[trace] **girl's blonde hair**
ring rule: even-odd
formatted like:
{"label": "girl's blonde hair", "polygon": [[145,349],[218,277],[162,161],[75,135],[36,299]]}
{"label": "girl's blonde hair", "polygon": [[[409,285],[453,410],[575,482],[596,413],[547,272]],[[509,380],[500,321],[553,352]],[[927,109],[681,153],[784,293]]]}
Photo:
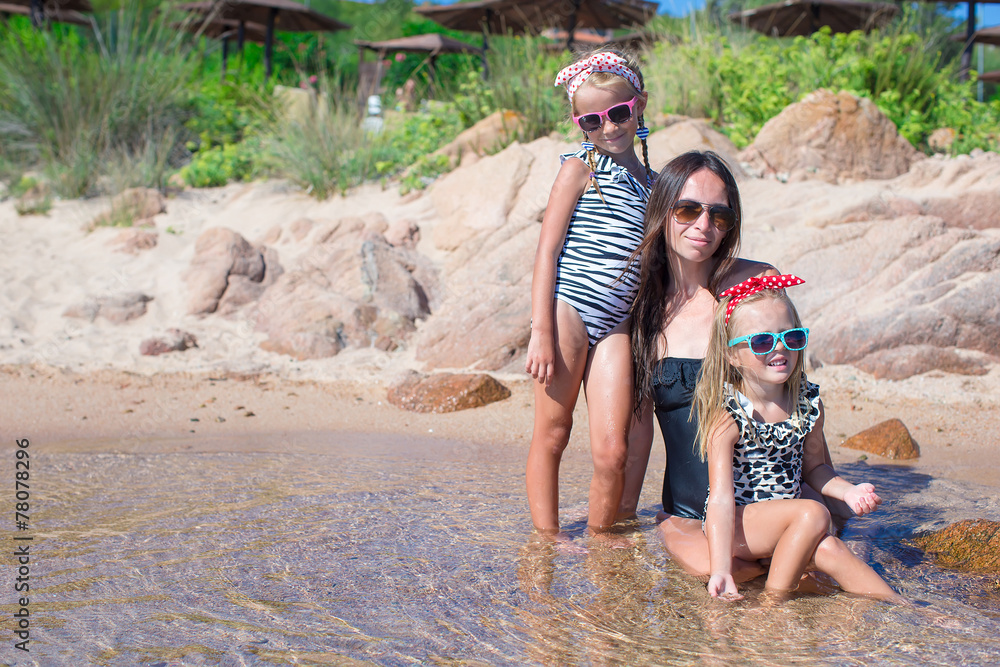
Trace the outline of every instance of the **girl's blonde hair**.
{"label": "girl's blonde hair", "polygon": [[[733,338],[734,324],[744,306],[769,298],[781,301],[788,307],[795,329],[802,326],[797,310],[783,289],[766,289],[741,299],[734,308],[727,324],[726,312],[730,297],[725,298],[718,304],[713,321],[707,352],[699,376],[693,399],[694,406],[689,418],[696,418],[698,424],[696,441],[702,460],[706,460],[708,440],[726,413],[725,404],[729,393],[726,389],[727,384],[745,394],[745,382],[740,368],[732,363],[734,352],[727,343]],[[786,391],[792,399],[793,415],[799,412],[798,397],[804,373],[805,350],[801,350],[790,377],[785,382]]]}
{"label": "girl's blonde hair", "polygon": [[[626,65],[637,77],[643,90],[636,90],[635,86],[624,77],[611,72],[599,71],[592,73],[582,85],[592,85],[596,87],[607,87],[615,85],[624,85],[634,96],[638,96],[644,91],[644,81],[637,57],[632,53],[622,50],[604,47],[592,50],[578,55],[574,63],[589,60],[592,56],[602,53],[612,53],[624,59]],[[587,163],[591,171],[590,183],[604,202],[602,192],[594,174],[597,170],[596,157],[596,149],[590,147],[587,151]],[[640,137],[644,165],[648,178],[651,178],[652,172],[649,162],[647,141],[644,135]],[[645,128],[644,118],[641,113],[638,117],[638,128]],[[575,98],[571,103],[571,110],[575,116]],[[584,141],[589,143],[588,135],[584,132]]]}

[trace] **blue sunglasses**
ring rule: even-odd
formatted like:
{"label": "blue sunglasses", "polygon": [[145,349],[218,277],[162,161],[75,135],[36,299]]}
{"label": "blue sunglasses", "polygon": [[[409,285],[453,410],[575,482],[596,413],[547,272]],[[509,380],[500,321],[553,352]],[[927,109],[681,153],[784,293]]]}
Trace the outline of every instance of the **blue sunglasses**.
{"label": "blue sunglasses", "polygon": [[774,350],[779,340],[788,351],[799,351],[807,347],[809,328],[794,328],[779,333],[765,332],[755,333],[730,340],[727,346],[731,347],[747,340],[750,350],[756,355],[766,355]]}

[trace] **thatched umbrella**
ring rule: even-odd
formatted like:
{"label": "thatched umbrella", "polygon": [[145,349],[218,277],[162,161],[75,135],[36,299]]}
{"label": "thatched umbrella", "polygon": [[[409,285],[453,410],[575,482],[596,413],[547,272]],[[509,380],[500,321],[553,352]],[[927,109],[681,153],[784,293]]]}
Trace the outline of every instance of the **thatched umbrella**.
{"label": "thatched umbrella", "polygon": [[[56,21],[55,14],[63,11],[84,12],[92,12],[93,8],[88,0],[42,0],[7,0],[6,5],[21,6],[27,8],[28,12],[10,11],[4,13],[17,13],[30,16],[32,23],[36,28],[40,28],[49,17]],[[62,21],[72,23],[76,21]]]}
{"label": "thatched umbrella", "polygon": [[[238,43],[238,50],[242,49],[244,42],[248,41],[260,44],[264,44],[266,40],[266,27],[256,23],[225,19],[213,18],[209,16],[201,20],[187,20],[174,24],[178,28],[202,36],[213,39],[220,39],[222,47],[222,78],[226,77],[230,41],[236,39]],[[207,6],[211,3],[202,3]]]}
{"label": "thatched umbrella", "polygon": [[992,27],[984,28],[977,30],[970,36],[965,34],[952,36],[951,40],[956,41],[987,44],[1000,46],[1000,26],[994,26]]}
{"label": "thatched umbrella", "polygon": [[525,2],[518,0],[480,0],[443,6],[425,6],[415,7],[414,11],[446,27],[467,31],[482,31],[484,35],[484,51],[487,47],[486,34],[505,34],[509,31],[518,34],[527,32],[536,34],[547,28],[564,28],[567,32],[567,48],[572,48],[574,33],[577,28],[593,28],[601,30],[646,24],[655,14],[659,4],[642,0],[538,0],[534,2]]}
{"label": "thatched umbrella", "polygon": [[[973,0],[968,2],[968,9],[965,36],[963,40],[965,43],[965,48],[961,56],[961,72],[963,79],[967,74],[971,65],[971,54],[974,41],[973,37],[977,31],[975,30],[976,18],[976,6],[977,2],[981,4],[1000,4],[1000,0]],[[927,2],[937,2],[937,0],[919,0]]]}
{"label": "thatched umbrella", "polygon": [[330,32],[348,29],[352,26],[320,13],[292,0],[216,0],[212,2],[194,2],[178,6],[178,9],[195,12],[216,19],[233,20],[244,26],[238,29],[244,32],[246,23],[254,23],[265,26],[265,73],[268,78],[272,72],[273,38],[274,30],[293,32]]}
{"label": "thatched umbrella", "polygon": [[[77,10],[57,8],[51,8],[47,10],[43,10],[41,21],[51,21],[86,26],[92,26],[91,19]],[[37,27],[41,23],[36,23],[32,13],[32,7],[27,5],[15,4],[7,2],[0,2],[0,15],[7,15],[14,14],[32,17],[32,21]]]}
{"label": "thatched umbrella", "polygon": [[828,25],[833,33],[843,33],[859,30],[868,31],[888,24],[899,12],[898,7],[890,3],[870,2],[855,0],[786,0],[782,2],[762,6],[728,15],[729,20],[762,33],[776,37],[807,36]]}
{"label": "thatched umbrella", "polygon": [[432,87],[437,56],[443,53],[464,53],[481,54],[483,49],[437,33],[425,34],[375,42],[358,40],[354,42],[359,48],[359,71],[363,70],[365,49],[378,52],[378,61],[374,75],[366,85],[359,85],[359,99],[366,99],[369,95],[374,94],[382,77],[381,62],[388,52],[426,53],[428,57],[428,67],[431,74],[431,83]]}

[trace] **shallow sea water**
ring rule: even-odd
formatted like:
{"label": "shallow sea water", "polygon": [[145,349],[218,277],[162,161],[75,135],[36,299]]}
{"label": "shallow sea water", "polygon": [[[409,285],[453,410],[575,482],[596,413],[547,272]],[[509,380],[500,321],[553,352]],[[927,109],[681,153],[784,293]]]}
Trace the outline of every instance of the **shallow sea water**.
{"label": "shallow sea water", "polygon": [[[269,442],[270,453],[211,453],[113,454],[32,452],[31,653],[15,651],[9,630],[0,641],[0,662],[19,665],[778,665],[992,665],[1000,662],[1000,581],[937,568],[904,541],[917,530],[964,518],[1000,518],[995,491],[944,483],[902,468],[849,464],[839,468],[848,479],[873,481],[887,500],[875,515],[850,521],[843,538],[912,603],[894,606],[844,594],[799,597],[775,608],[760,604],[760,584],[746,588],[747,599],[736,604],[709,600],[703,586],[669,561],[655,534],[655,516],[662,457],[653,456],[631,549],[612,549],[591,543],[583,533],[590,465],[587,451],[569,451],[561,478],[569,542],[558,546],[532,536],[523,493],[523,450],[425,439],[333,434],[303,442]],[[4,627],[12,628],[14,566],[9,558],[0,573]]]}

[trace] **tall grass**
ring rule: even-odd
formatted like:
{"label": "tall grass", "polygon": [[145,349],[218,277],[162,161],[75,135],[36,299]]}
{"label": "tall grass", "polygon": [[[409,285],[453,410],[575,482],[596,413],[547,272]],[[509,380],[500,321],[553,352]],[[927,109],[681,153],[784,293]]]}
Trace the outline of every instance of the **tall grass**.
{"label": "tall grass", "polygon": [[170,164],[178,159],[178,142],[188,111],[189,91],[197,71],[197,60],[190,54],[184,33],[137,7],[125,7],[95,21],[92,35],[73,29],[34,30],[24,21],[11,20],[12,29],[4,32],[0,47],[0,143],[11,143],[16,160],[42,168],[51,177],[58,192],[69,197],[91,193],[102,176],[119,179],[121,188],[133,185],[163,185]]}

